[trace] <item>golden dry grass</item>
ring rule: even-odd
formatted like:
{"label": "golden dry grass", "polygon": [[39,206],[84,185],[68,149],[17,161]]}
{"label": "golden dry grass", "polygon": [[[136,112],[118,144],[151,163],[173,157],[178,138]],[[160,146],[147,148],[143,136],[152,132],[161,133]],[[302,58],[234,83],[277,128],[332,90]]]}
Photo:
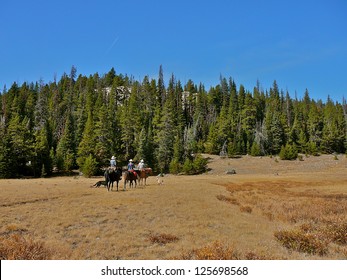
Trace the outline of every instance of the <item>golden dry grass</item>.
{"label": "golden dry grass", "polygon": [[[196,176],[177,176],[169,175],[164,178],[164,185],[158,186],[154,176],[148,179],[148,186],[119,192],[108,192],[103,188],[90,188],[99,178],[68,177],[22,180],[0,180],[0,240],[1,248],[8,248],[14,235],[20,241],[11,243],[15,247],[23,247],[25,243],[33,244],[48,253],[26,258],[68,259],[190,259],[223,258],[246,259],[346,259],[347,168],[347,158],[340,155],[336,161],[332,156],[310,157],[300,161],[276,161],[276,158],[254,158],[246,156],[240,159],[222,159],[211,155],[209,165],[211,169],[207,174]],[[301,238],[311,246],[312,236],[318,236],[324,247],[321,251],[309,251],[301,250],[299,245],[287,246],[278,237],[284,240],[294,236],[293,243]],[[226,175],[225,171],[231,168],[236,170],[236,175]],[[17,257],[2,254],[1,259]]]}

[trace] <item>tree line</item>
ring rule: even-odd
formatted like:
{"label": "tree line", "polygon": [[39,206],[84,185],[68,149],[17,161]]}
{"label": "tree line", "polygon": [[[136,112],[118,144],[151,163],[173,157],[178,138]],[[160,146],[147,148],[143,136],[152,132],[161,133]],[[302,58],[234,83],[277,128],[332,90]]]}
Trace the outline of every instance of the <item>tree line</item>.
{"label": "tree line", "polygon": [[237,86],[232,78],[220,77],[220,83],[206,90],[202,83],[196,84],[190,79],[184,85],[172,74],[166,86],[164,82],[163,70],[160,65],[158,78],[154,79],[146,76],[140,81],[126,75],[117,74],[114,68],[102,76],[97,73],[89,76],[77,75],[77,69],[73,66],[69,74],[64,73],[60,79],[47,83],[40,81],[19,85],[15,82],[8,90],[4,88],[0,100],[0,178],[9,178],[23,176],[49,176],[55,170],[68,172],[75,169],[79,169],[91,175],[99,173],[101,167],[108,165],[111,156],[115,155],[119,164],[125,164],[131,157],[136,161],[142,159],[157,172],[188,173],[201,172],[205,162],[199,153],[218,154],[229,157],[248,154],[255,156],[279,154],[285,148],[301,153],[317,155],[321,153],[346,153],[347,143],[347,107],[345,99],[341,103],[335,102],[328,97],[326,101],[311,99],[307,89],[302,99],[290,97],[289,93],[279,89],[275,80],[269,90],[263,90],[258,82],[251,92],[242,85]]}

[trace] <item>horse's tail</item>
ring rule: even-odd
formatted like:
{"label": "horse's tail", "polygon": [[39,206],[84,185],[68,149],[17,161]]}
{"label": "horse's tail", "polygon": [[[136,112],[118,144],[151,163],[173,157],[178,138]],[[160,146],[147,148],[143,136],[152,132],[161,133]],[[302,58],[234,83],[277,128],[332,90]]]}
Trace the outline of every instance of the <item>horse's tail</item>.
{"label": "horse's tail", "polygon": [[105,181],[108,182],[109,180],[109,176],[108,169],[106,169],[106,171],[104,173]]}

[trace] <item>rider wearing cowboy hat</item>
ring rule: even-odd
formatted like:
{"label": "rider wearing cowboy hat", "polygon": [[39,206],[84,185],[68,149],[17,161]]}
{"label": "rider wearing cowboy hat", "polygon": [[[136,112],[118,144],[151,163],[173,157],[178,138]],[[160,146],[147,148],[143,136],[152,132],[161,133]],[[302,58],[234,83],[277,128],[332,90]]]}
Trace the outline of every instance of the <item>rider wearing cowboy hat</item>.
{"label": "rider wearing cowboy hat", "polygon": [[128,165],[128,171],[130,171],[134,169],[134,164],[132,159],[130,159]]}
{"label": "rider wearing cowboy hat", "polygon": [[140,170],[144,169],[145,166],[144,161],[145,160],[141,159],[139,164],[138,165],[138,169]]}
{"label": "rider wearing cowboy hat", "polygon": [[116,160],[115,156],[112,156],[110,162],[110,166],[112,167],[116,167]]}
{"label": "rider wearing cowboy hat", "polygon": [[128,165],[128,171],[132,172],[136,177],[137,175],[137,174],[134,170],[135,165],[134,164],[132,159],[130,159]]}

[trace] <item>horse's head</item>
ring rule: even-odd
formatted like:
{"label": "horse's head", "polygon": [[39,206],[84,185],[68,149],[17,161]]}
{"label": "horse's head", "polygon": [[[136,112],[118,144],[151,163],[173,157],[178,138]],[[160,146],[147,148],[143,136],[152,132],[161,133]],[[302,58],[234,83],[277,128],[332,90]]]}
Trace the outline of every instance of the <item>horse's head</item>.
{"label": "horse's head", "polygon": [[152,168],[145,168],[144,171],[145,169],[145,173],[151,175],[152,173]]}

